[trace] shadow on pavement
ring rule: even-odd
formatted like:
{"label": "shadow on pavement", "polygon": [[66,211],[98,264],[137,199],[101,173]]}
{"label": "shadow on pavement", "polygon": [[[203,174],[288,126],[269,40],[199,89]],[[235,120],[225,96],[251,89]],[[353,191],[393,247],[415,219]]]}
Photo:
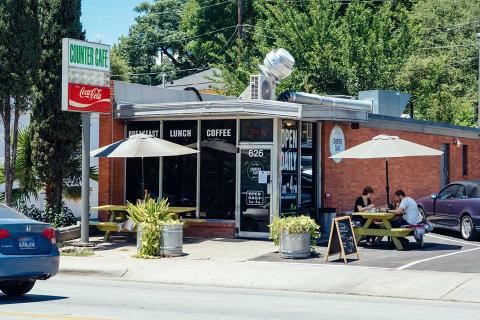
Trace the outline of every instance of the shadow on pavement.
{"label": "shadow on pavement", "polygon": [[0,303],[1,305],[26,303],[39,302],[51,301],[68,299],[68,297],[60,296],[45,295],[29,294],[23,296],[15,297],[11,297],[1,294],[0,295]]}

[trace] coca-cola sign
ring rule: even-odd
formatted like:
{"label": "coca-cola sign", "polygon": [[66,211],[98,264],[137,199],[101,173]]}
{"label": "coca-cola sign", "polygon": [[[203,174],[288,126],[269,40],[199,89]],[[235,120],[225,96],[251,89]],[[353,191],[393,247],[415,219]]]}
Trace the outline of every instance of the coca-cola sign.
{"label": "coca-cola sign", "polygon": [[79,84],[71,84],[71,82],[68,86],[68,111],[95,112],[106,113],[110,112],[110,87],[98,87],[89,85]]}

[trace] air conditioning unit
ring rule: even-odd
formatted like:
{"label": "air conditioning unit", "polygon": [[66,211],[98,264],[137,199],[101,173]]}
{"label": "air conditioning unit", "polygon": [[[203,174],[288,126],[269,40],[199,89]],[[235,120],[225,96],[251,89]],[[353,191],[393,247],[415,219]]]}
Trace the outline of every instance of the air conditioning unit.
{"label": "air conditioning unit", "polygon": [[250,75],[250,99],[263,100],[275,100],[275,86],[276,88],[275,78],[264,75]]}

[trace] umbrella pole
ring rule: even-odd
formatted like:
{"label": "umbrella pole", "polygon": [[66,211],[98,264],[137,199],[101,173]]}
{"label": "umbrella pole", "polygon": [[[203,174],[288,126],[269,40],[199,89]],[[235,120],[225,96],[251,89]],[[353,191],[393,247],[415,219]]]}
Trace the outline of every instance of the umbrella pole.
{"label": "umbrella pole", "polygon": [[389,187],[389,175],[388,162],[388,158],[386,158],[385,166],[386,170],[386,193],[387,205],[388,207],[390,203],[389,192],[390,188]]}
{"label": "umbrella pole", "polygon": [[141,195],[142,193],[143,197],[145,197],[145,193],[144,178],[144,159],[142,156],[141,160],[142,164],[141,162],[141,169],[142,181],[141,185],[142,185]]}

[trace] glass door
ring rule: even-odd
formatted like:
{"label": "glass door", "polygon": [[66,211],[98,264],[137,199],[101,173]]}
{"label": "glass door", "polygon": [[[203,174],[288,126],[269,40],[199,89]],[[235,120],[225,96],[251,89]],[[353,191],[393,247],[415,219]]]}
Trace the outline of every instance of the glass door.
{"label": "glass door", "polygon": [[239,236],[264,238],[268,237],[270,219],[271,195],[272,191],[271,176],[271,146],[248,145],[240,146],[240,210],[237,225],[239,228]]}

